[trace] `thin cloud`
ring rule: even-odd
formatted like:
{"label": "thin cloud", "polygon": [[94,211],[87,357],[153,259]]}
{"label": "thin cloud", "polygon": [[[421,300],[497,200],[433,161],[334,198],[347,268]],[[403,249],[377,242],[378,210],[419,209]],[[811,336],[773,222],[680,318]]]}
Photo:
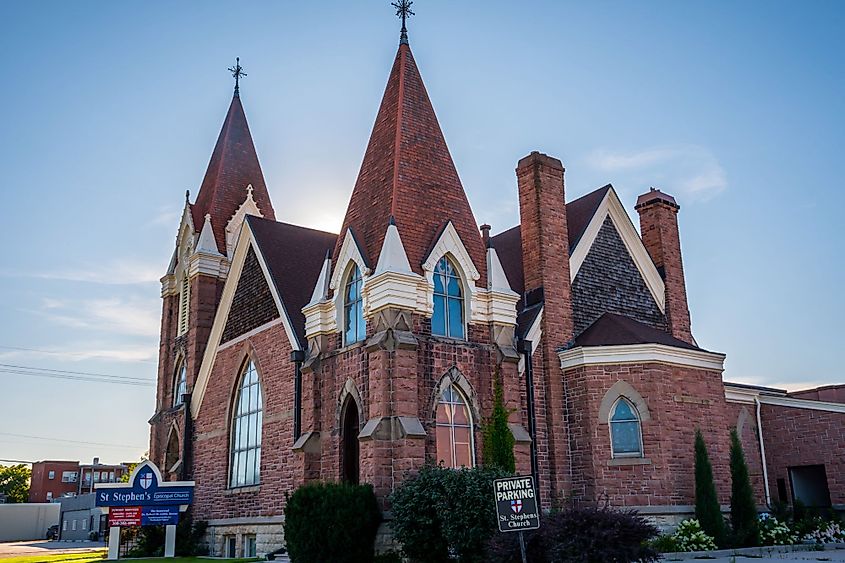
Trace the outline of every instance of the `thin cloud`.
{"label": "thin cloud", "polygon": [[47,298],[43,301],[40,310],[34,311],[53,323],[73,328],[104,332],[110,335],[117,334],[137,336],[154,337],[158,336],[160,325],[160,301],[152,299],[123,298],[88,299],[84,300],[60,300]]}
{"label": "thin cloud", "polygon": [[116,346],[107,344],[99,344],[88,342],[82,342],[58,348],[42,349],[22,348],[10,346],[0,346],[0,359],[6,360],[21,359],[31,360],[44,359],[77,362],[89,360],[97,360],[123,362],[136,362],[155,363],[158,351],[155,345]]}
{"label": "thin cloud", "polygon": [[597,150],[590,154],[587,160],[588,164],[602,171],[614,174],[613,181],[623,185],[633,185],[640,191],[651,186],[658,187],[687,201],[702,201],[710,199],[728,188],[727,174],[714,154],[707,148],[695,145],[678,146],[656,147],[635,151],[614,151],[605,149]]}
{"label": "thin cloud", "polygon": [[24,271],[5,271],[0,274],[5,277],[18,277],[91,283],[109,285],[130,285],[152,283],[159,281],[164,272],[160,263],[145,262],[138,260],[132,260],[120,259],[105,264],[95,265],[86,265],[80,268],[49,271],[32,272]]}

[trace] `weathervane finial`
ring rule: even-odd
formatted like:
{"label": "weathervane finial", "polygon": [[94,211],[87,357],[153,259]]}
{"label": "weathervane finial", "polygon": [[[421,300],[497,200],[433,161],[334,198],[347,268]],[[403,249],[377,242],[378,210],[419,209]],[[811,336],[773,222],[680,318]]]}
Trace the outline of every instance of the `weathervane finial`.
{"label": "weathervane finial", "polygon": [[406,24],[406,19],[416,14],[410,9],[414,1],[408,0],[399,0],[390,4],[396,8],[396,15],[402,18],[402,26],[400,36],[400,44],[408,45],[408,40]]}
{"label": "weathervane finial", "polygon": [[244,77],[248,75],[243,71],[243,67],[239,63],[239,57],[236,57],[236,65],[227,69],[230,71],[235,79],[235,85],[234,94],[239,97],[239,81],[240,77]]}

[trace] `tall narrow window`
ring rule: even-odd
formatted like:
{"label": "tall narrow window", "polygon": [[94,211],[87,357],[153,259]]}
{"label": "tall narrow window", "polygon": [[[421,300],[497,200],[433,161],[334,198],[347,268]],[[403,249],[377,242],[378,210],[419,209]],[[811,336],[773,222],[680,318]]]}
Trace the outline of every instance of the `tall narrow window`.
{"label": "tall narrow window", "polygon": [[472,418],[466,401],[461,394],[453,385],[449,385],[442,392],[436,411],[436,439],[437,461],[450,468],[473,467],[474,461],[472,426]]}
{"label": "tall narrow window", "polygon": [[363,340],[366,333],[366,327],[363,315],[362,284],[362,276],[360,270],[356,264],[350,273],[345,286],[344,301],[344,340],[347,345]]}
{"label": "tall narrow window", "polygon": [[432,333],[436,335],[445,336],[453,338],[464,338],[465,329],[464,324],[464,303],[462,287],[462,281],[455,266],[445,255],[437,263],[434,273],[434,297],[432,323]]}
{"label": "tall narrow window", "polygon": [[189,319],[189,310],[190,298],[189,294],[190,290],[190,282],[187,273],[185,273],[181,285],[179,299],[178,334],[181,335],[187,332]]}
{"label": "tall narrow window", "polygon": [[626,398],[620,397],[611,412],[610,427],[613,457],[642,457],[641,422],[635,407]]}
{"label": "tall narrow window", "polygon": [[258,374],[252,361],[248,361],[241,376],[241,381],[234,406],[234,414],[232,428],[231,466],[230,487],[239,487],[258,484],[260,471],[262,423],[263,406],[261,389]]}
{"label": "tall narrow window", "polygon": [[173,390],[173,406],[180,406],[183,402],[183,396],[187,391],[187,373],[186,366],[184,361],[180,361],[176,372]]}

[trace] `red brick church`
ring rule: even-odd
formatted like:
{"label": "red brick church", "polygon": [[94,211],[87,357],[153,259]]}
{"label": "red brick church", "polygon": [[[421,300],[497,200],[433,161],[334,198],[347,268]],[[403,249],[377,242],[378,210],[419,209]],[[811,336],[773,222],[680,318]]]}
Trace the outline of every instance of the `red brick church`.
{"label": "red brick church", "polygon": [[372,483],[381,501],[428,460],[453,467],[481,464],[481,423],[491,411],[494,381],[502,384],[515,438],[518,472],[537,475],[543,506],[565,499],[608,499],[612,506],[633,507],[667,524],[691,514],[693,501],[693,434],[700,427],[707,441],[722,502],[729,501],[728,430],[739,428],[761,507],[778,500],[837,506],[845,502],[845,393],[834,388],[798,393],[723,383],[724,356],[695,341],[691,328],[678,228],[679,205],[671,195],[651,188],[638,198],[639,232],[611,184],[567,201],[564,168],[559,159],[534,151],[516,163],[520,224],[495,235],[473,215],[404,31],[339,235],[277,221],[237,87],[195,201],[186,200],[172,259],[161,284],[163,301],[156,412],[151,419],[151,456],[168,478],[196,480],[195,519],[208,520],[212,555],[242,556],[269,552],[281,545],[285,492],[314,479]]}

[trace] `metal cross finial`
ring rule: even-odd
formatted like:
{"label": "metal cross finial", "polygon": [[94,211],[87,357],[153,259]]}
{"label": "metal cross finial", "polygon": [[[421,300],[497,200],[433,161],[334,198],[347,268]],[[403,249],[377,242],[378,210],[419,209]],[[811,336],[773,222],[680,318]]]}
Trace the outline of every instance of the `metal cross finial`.
{"label": "metal cross finial", "polygon": [[391,5],[396,8],[396,15],[402,18],[402,25],[400,37],[400,44],[408,44],[407,30],[406,25],[406,19],[416,14],[411,10],[412,0],[399,0],[396,2],[392,2]]}
{"label": "metal cross finial", "polygon": [[239,57],[236,57],[236,65],[227,69],[230,71],[235,79],[235,89],[234,91],[235,95],[239,95],[239,81],[240,77],[244,77],[248,75],[243,71],[243,67],[239,63]]}

